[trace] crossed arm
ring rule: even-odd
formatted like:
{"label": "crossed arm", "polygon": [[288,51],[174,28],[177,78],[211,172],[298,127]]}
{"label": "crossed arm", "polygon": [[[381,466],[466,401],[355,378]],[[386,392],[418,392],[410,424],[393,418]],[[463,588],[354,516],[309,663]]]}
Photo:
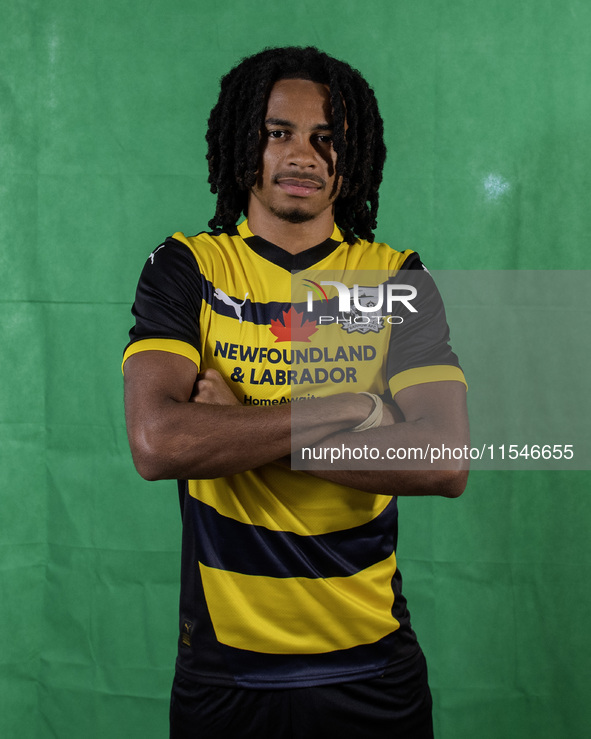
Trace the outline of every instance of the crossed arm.
{"label": "crossed arm", "polygon": [[[349,430],[365,420],[371,411],[373,400],[363,395],[348,393],[298,402],[298,428],[292,428],[291,405],[247,407],[240,404],[219,373],[211,369],[199,375],[195,364],[184,356],[158,351],[145,351],[130,356],[125,365],[125,401],[127,428],[134,462],[139,473],[146,479],[199,479],[226,476],[286,458],[294,448],[305,446],[367,445],[379,448],[441,444],[463,446],[468,443],[468,427],[464,385],[459,382],[433,382],[406,388],[396,395],[397,408],[386,405],[381,427],[356,434]],[[309,471],[313,475],[369,492],[393,495],[440,495],[457,498],[466,486],[467,470],[451,460],[445,469],[416,469],[416,463],[392,470],[347,470]]]}

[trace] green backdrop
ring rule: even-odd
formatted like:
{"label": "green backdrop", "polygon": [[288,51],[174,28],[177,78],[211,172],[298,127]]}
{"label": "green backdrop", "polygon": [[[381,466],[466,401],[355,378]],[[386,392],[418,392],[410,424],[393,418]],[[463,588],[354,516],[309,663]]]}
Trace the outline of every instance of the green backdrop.
{"label": "green backdrop", "polygon": [[[591,4],[586,0],[364,0],[317,0],[313,2],[169,0],[81,3],[71,0],[2,0],[0,36],[1,340],[0,363],[1,506],[0,521],[0,735],[9,739],[165,737],[176,639],[180,522],[174,483],[146,483],[133,470],[124,429],[120,359],[130,321],[129,309],[141,266],[154,246],[177,229],[192,233],[204,228],[214,205],[206,185],[204,130],[220,76],[241,57],[268,45],[313,43],[357,66],[374,85],[386,122],[389,153],[377,236],[396,247],[417,249],[430,269],[590,269],[591,116]],[[439,739],[584,738],[591,724],[589,612],[589,472],[476,472],[460,500],[402,499],[400,561],[415,626],[429,661]]]}

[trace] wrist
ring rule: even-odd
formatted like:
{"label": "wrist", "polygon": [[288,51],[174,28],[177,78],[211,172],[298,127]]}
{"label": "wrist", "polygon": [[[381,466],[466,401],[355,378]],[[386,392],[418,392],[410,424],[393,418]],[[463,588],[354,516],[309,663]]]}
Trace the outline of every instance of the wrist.
{"label": "wrist", "polygon": [[342,424],[343,428],[348,428],[356,426],[364,421],[372,411],[374,407],[374,403],[371,397],[366,394],[349,392],[348,392],[322,399],[326,402],[326,406],[323,410],[326,414],[324,419],[333,421]]}
{"label": "wrist", "polygon": [[358,393],[371,399],[373,403],[373,407],[366,419],[351,429],[352,432],[360,432],[375,428],[381,425],[383,416],[383,408],[384,408],[382,400],[378,395],[367,392]]}

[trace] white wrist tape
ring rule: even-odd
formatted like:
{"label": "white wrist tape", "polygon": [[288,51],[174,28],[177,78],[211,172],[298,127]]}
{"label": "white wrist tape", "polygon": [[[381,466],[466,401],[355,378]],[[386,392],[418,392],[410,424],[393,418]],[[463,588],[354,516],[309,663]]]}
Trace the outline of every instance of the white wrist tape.
{"label": "white wrist tape", "polygon": [[361,423],[350,430],[353,432],[359,432],[378,427],[381,423],[383,415],[383,403],[381,399],[378,395],[367,392],[361,392],[357,394],[365,395],[371,398],[374,403],[374,408],[366,419]]}

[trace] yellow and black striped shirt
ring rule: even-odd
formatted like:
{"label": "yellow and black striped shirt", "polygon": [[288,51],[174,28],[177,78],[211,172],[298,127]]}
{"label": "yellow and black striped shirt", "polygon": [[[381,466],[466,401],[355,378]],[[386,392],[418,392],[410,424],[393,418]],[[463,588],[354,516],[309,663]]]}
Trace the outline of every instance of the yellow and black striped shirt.
{"label": "yellow and black striped shirt", "polygon": [[[258,688],[298,686],[344,681],[379,675],[387,665],[412,658],[418,648],[410,624],[396,563],[397,507],[393,497],[366,493],[273,464],[221,479],[180,481],[183,529],[179,652],[177,670],[197,682]],[[347,391],[395,395],[403,387],[430,381],[464,378],[450,346],[444,310],[436,290],[411,320],[390,323],[371,311],[360,323],[321,319],[337,301],[321,289],[323,280],[362,270],[366,276],[424,269],[415,251],[398,252],[383,244],[358,240],[350,246],[336,226],[329,240],[295,256],[252,234],[245,220],[234,232],[203,233],[190,238],[178,233],[161,244],[148,258],[139,283],[133,310],[136,319],[124,357],[154,348],[187,356],[199,369],[218,368],[243,405],[279,405],[296,399]]]}

